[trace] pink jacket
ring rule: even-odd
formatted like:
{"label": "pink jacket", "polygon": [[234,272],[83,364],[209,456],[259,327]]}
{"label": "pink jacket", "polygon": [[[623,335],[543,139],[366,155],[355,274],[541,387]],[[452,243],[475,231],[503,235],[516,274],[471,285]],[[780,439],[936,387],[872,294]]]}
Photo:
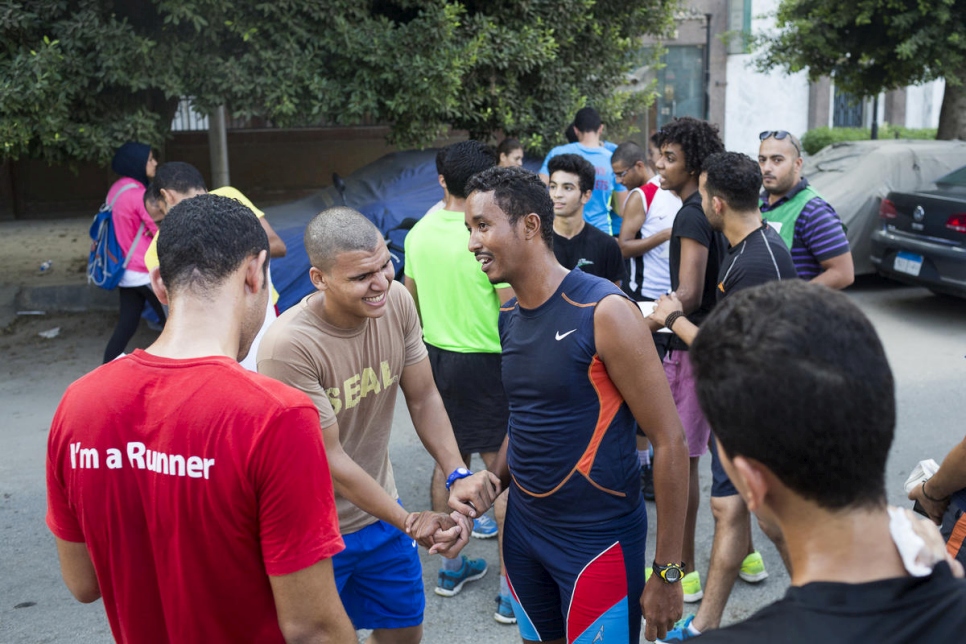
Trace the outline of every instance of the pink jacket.
{"label": "pink jacket", "polygon": [[119,196],[113,208],[112,218],[114,223],[115,232],[118,242],[126,255],[136,235],[139,225],[143,222],[145,226],[137,247],[128,265],[127,270],[144,273],[148,272],[144,261],[144,257],[153,237],[157,234],[158,228],[144,207],[143,198],[145,187],[137,180],[127,177],[122,177],[112,185],[107,195],[106,203],[110,203],[114,196],[120,188],[132,182],[136,187],[127,190]]}

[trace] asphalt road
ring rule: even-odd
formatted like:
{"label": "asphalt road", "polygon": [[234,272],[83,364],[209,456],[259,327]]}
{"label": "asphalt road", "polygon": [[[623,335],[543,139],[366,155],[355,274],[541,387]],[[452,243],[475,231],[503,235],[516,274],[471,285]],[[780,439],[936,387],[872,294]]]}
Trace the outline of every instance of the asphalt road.
{"label": "asphalt road", "polygon": [[[97,643],[112,641],[101,604],[83,605],[73,601],[60,579],[52,538],[45,526],[44,462],[47,430],[57,403],[67,384],[96,366],[114,322],[111,314],[95,313],[24,318],[0,338],[0,522],[0,644],[48,642]],[[897,436],[888,467],[887,484],[891,502],[904,504],[901,486],[910,469],[923,457],[941,458],[962,437],[966,403],[961,384],[966,350],[966,301],[935,297],[926,291],[867,278],[849,292],[872,319],[885,344],[895,375],[899,417]],[[491,568],[485,578],[467,586],[457,598],[441,598],[431,592],[438,564],[424,556],[424,578],[428,591],[424,641],[428,644],[506,643],[519,641],[514,627],[497,624],[492,618],[498,586],[496,542],[475,540],[465,550],[470,556],[486,558]],[[398,488],[408,509],[427,509],[431,464],[414,433],[403,404],[399,405],[391,447]],[[725,613],[725,623],[739,620],[782,595],[789,580],[772,545],[756,529],[755,543],[763,553],[771,577],[755,587],[739,581]],[[703,506],[698,522],[697,568],[705,575],[711,540],[711,520],[706,501],[710,482],[708,458],[703,459]],[[135,340],[145,347],[153,335],[143,327]],[[60,326],[58,337],[47,340],[36,334]],[[653,548],[654,508],[649,504],[650,532],[649,545]]]}

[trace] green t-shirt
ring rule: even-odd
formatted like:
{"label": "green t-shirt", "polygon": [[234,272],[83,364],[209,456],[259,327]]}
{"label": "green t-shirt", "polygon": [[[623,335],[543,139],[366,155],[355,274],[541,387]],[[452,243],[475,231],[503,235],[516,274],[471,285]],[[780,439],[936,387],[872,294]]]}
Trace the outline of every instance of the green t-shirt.
{"label": "green t-shirt", "polygon": [[418,303],[426,343],[445,350],[460,353],[501,353],[498,329],[499,301],[495,289],[509,286],[505,284],[492,285],[472,253],[468,249],[469,233],[465,226],[463,213],[440,209],[425,215],[405,237],[405,275],[416,282]]}

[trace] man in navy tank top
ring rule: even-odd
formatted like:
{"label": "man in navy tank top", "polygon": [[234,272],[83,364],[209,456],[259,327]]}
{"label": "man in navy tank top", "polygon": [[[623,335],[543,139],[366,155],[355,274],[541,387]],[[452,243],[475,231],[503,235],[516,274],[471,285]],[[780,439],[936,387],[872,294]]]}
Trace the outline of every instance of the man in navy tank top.
{"label": "man in navy tank top", "polygon": [[[501,308],[499,328],[503,352],[503,380],[510,406],[508,437],[493,470],[510,489],[504,540],[504,559],[521,635],[525,642],[610,643],[639,642],[642,610],[646,621],[646,639],[661,637],[682,614],[681,554],[687,486],[687,450],[683,432],[654,344],[640,341],[650,333],[639,309],[611,282],[560,266],[553,253],[553,203],[538,176],[520,168],[493,168],[476,175],[468,184],[465,220],[471,234],[469,245],[491,283],[509,282],[517,296]],[[654,476],[657,500],[658,526],[653,576],[646,586],[643,573],[647,520],[640,488],[634,420],[652,440],[657,456]]]}

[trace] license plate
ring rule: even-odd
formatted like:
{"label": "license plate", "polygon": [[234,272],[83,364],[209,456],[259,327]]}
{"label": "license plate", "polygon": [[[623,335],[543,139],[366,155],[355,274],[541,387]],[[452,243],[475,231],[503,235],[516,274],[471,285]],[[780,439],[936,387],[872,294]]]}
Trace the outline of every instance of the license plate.
{"label": "license plate", "polygon": [[921,270],[923,261],[923,256],[903,251],[900,251],[895,258],[893,267],[895,271],[914,276],[918,276]]}

